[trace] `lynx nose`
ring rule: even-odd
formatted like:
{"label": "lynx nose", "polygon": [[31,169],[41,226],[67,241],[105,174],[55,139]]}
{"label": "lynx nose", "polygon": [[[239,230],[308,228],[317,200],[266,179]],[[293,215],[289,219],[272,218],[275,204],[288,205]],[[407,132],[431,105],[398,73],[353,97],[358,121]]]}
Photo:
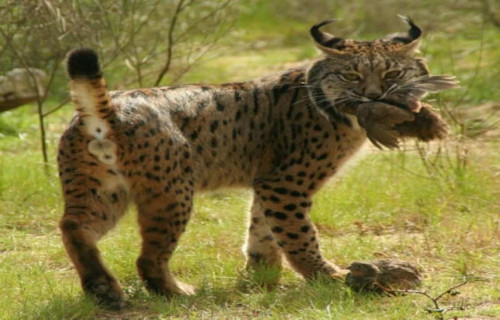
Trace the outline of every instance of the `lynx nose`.
{"label": "lynx nose", "polygon": [[376,100],[381,97],[382,93],[382,91],[380,88],[372,87],[366,89],[364,94],[365,96],[366,97],[372,100]]}
{"label": "lynx nose", "polygon": [[370,78],[369,78],[364,89],[364,96],[372,100],[376,100],[381,97],[382,93],[382,89],[380,85],[376,79]]}

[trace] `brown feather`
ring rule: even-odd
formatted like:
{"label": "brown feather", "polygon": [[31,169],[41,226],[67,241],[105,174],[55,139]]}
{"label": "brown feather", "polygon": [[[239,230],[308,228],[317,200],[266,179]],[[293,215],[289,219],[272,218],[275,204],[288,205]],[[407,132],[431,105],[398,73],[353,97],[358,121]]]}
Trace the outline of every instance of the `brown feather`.
{"label": "brown feather", "polygon": [[447,134],[448,127],[444,121],[438,113],[434,111],[431,105],[426,103],[422,103],[422,107],[418,113],[414,113],[414,121],[408,121],[396,124],[393,128],[398,134],[401,139],[406,137],[413,138],[426,142],[436,139],[443,139]]}
{"label": "brown feather", "polygon": [[389,148],[389,149],[398,148],[398,140],[400,136],[399,132],[393,129],[398,124],[414,121],[415,116],[412,112],[387,104],[379,102],[370,102],[359,105],[356,111],[356,115],[360,124],[366,131],[367,136],[372,143],[378,148],[382,149],[382,146]]}
{"label": "brown feather", "polygon": [[412,112],[408,110],[388,104],[379,102],[367,102],[359,105],[356,110],[356,114],[359,124],[365,129],[368,139],[377,147],[381,149],[384,147],[391,149],[398,148],[400,139],[405,138],[415,138],[425,142],[437,139],[441,139],[445,137],[447,133],[447,126],[439,114],[435,112],[430,104],[421,102],[418,112]]}

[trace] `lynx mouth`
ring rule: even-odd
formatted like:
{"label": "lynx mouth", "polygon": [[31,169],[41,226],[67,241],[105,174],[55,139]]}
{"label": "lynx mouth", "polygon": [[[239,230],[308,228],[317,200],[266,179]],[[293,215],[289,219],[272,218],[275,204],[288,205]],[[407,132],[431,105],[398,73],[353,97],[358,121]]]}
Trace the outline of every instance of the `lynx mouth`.
{"label": "lynx mouth", "polygon": [[390,99],[379,99],[377,100],[372,101],[375,102],[379,102],[395,106],[402,109],[407,110],[409,109],[409,106],[397,101]]}

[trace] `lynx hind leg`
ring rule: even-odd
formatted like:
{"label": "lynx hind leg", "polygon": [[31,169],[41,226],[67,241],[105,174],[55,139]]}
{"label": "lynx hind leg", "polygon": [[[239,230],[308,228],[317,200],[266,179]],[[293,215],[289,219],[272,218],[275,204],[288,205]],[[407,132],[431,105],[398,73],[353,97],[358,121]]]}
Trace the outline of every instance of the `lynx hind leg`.
{"label": "lynx hind leg", "polygon": [[312,202],[309,194],[284,182],[280,179],[259,183],[255,188],[256,196],[258,196],[263,205],[265,219],[269,225],[278,244],[290,265],[307,279],[313,278],[319,275],[336,278],[340,276],[341,268],[323,258],[320,252],[316,230],[309,218],[308,213]]}
{"label": "lynx hind leg", "polygon": [[97,302],[111,308],[120,308],[124,306],[124,297],[117,281],[104,265],[96,244],[101,237],[113,228],[127,207],[128,199],[128,191],[117,173],[110,169],[98,166],[92,167],[92,173],[79,173],[74,167],[61,165],[61,179],[63,186],[65,209],[60,225],[64,246],[78,273],[81,280],[81,284],[85,293],[96,298]]}
{"label": "lynx hind leg", "polygon": [[174,294],[185,294],[189,295],[194,293],[194,288],[175,280],[169,269],[169,261],[186,226],[190,215],[191,205],[191,201],[182,200],[174,197],[163,197],[155,199],[147,199],[138,205],[139,213],[139,222],[141,230],[142,242],[142,248],[140,256],[137,261],[137,267],[140,276],[145,283],[146,287],[150,292],[167,296]]}
{"label": "lynx hind leg", "polygon": [[182,161],[175,161],[173,166],[178,169],[165,176],[164,182],[148,181],[146,190],[140,191],[136,200],[138,211],[138,218],[142,239],[142,249],[137,262],[138,273],[144,282],[148,291],[166,296],[174,294],[185,294],[189,295],[194,293],[194,287],[175,280],[169,269],[169,261],[187,224],[191,214],[193,191],[193,181],[188,159],[182,159]]}
{"label": "lynx hind leg", "polygon": [[246,242],[243,248],[247,256],[246,265],[246,269],[255,269],[263,266],[267,266],[281,269],[282,265],[282,252],[278,245],[264,214],[264,209],[258,197],[254,197],[252,206],[250,211],[249,224],[247,235]]}

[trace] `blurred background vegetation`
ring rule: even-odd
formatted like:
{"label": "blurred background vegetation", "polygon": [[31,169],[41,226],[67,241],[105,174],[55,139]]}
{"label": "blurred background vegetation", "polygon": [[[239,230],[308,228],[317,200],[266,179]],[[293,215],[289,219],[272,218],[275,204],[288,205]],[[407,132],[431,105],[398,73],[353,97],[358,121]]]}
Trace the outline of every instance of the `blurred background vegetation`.
{"label": "blurred background vegetation", "polygon": [[[99,318],[91,304],[84,303],[74,274],[61,246],[57,224],[62,208],[55,155],[59,138],[75,111],[68,101],[68,82],[63,61],[68,51],[81,46],[92,47],[99,52],[110,89],[185,83],[217,83],[248,80],[304,63],[319,56],[307,33],[310,25],[335,16],[339,21],[327,27],[328,32],[347,38],[371,39],[408,29],[396,14],[409,15],[425,30],[421,50],[434,74],[453,74],[461,81],[461,89],[429,96],[426,100],[439,109],[450,125],[451,135],[445,142],[428,145],[409,143],[399,152],[371,152],[343,177],[329,185],[316,196],[312,216],[320,232],[325,255],[344,266],[354,259],[399,258],[415,262],[427,271],[426,282],[436,290],[448,288],[459,276],[474,274],[489,278],[487,285],[469,290],[462,301],[471,307],[464,314],[482,315],[479,319],[492,319],[500,314],[498,286],[500,182],[500,4],[493,0],[385,0],[375,1],[307,0],[164,0],[0,0],[0,75],[14,68],[34,67],[44,70],[48,76],[43,95],[35,102],[0,114],[0,282],[5,284],[0,289],[0,319]],[[133,303],[149,307],[134,309],[131,318],[153,314],[193,316],[192,312],[224,318],[235,317],[317,318],[366,319],[367,312],[375,319],[421,319],[430,316],[419,306],[426,303],[416,299],[392,300],[381,307],[377,299],[363,298],[319,284],[302,287],[295,282],[292,272],[284,275],[285,290],[243,295],[233,287],[244,260],[239,249],[245,229],[241,212],[245,211],[247,192],[223,192],[197,198],[195,205],[196,213],[174,261],[173,270],[204,289],[192,300],[175,300],[171,305],[142,293],[133,265],[139,242],[133,216],[128,215],[120,226],[121,232],[114,233],[102,243],[111,267],[122,280]],[[224,262],[214,263],[220,256]]]}
{"label": "blurred background vegetation", "polygon": [[[191,65],[207,65],[212,58],[245,55],[261,50],[281,50],[289,62],[315,57],[317,53],[311,45],[308,30],[311,25],[327,18],[336,17],[340,21],[329,27],[330,31],[341,36],[368,39],[405,30],[406,26],[397,18],[397,14],[409,15],[425,29],[427,41],[422,50],[433,57],[443,46],[449,49],[437,57],[461,63],[466,57],[473,69],[477,51],[498,47],[497,29],[500,25],[498,4],[490,0],[453,0],[435,1],[385,0],[381,3],[369,1],[357,1],[350,3],[332,0],[283,0],[277,1],[247,0],[195,1],[124,0],[120,1],[44,0],[30,1],[5,0],[0,6],[2,17],[0,24],[0,64],[2,71],[27,65],[55,73],[49,92],[50,99],[63,100],[67,96],[66,77],[61,63],[69,50],[84,46],[98,50],[107,75],[113,87],[131,87],[161,85],[190,81],[209,81],[221,75],[208,74],[209,78],[194,75],[184,78],[192,70]],[[168,59],[172,60],[165,76],[158,81],[159,76]],[[461,65],[452,66],[450,62],[441,68],[449,73]],[[481,76],[496,76],[498,72],[489,70]],[[495,56],[485,57],[484,65]],[[295,56],[287,54],[289,50],[295,51]],[[232,77],[247,78],[246,75]]]}
{"label": "blurred background vegetation", "polygon": [[[329,31],[340,36],[367,39],[402,31],[407,28],[397,17],[397,13],[409,15],[424,28],[426,37],[421,50],[428,59],[433,73],[453,73],[462,81],[462,89],[444,96],[453,100],[454,107],[481,104],[488,101],[499,101],[500,93],[497,87],[500,79],[499,62],[499,4],[491,0],[454,0],[434,1],[386,0],[382,2],[364,1],[347,2],[332,0],[232,0],[210,1],[182,0],[177,1],[139,0],[106,1],[80,0],[4,0],[0,6],[0,74],[15,68],[36,67],[48,73],[44,95],[38,98],[37,109],[25,107],[0,117],[0,135],[22,134],[22,123],[16,123],[17,118],[24,119],[23,115],[35,111],[38,115],[38,130],[42,136],[45,162],[48,161],[45,124],[58,121],[48,116],[68,103],[67,79],[63,62],[67,52],[74,48],[86,46],[96,49],[100,55],[107,79],[112,89],[199,82],[214,83],[246,80],[284,69],[294,63],[313,58],[318,55],[309,38],[308,30],[311,25],[326,18],[335,17],[340,21],[329,27]],[[492,125],[484,119],[473,119],[469,129],[480,131]],[[456,114],[449,114],[456,121]]]}

